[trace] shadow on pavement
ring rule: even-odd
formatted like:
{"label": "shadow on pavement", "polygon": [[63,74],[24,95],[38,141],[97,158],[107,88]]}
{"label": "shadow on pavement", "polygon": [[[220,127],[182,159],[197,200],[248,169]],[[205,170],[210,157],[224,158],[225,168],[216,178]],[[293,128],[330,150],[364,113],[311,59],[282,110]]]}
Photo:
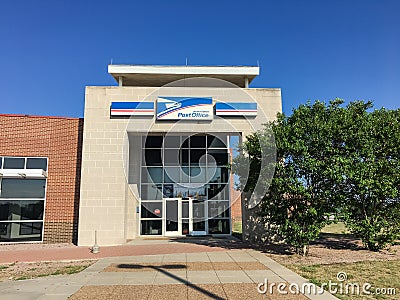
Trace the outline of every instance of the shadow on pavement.
{"label": "shadow on pavement", "polygon": [[180,282],[197,291],[213,299],[223,300],[224,299],[217,295],[198,286],[189,282],[189,281],[173,274],[167,271],[166,269],[186,269],[186,265],[168,265],[154,266],[146,264],[147,265],[143,266],[139,264],[120,264],[116,267],[121,268],[131,269],[150,268],[160,272],[161,273]]}

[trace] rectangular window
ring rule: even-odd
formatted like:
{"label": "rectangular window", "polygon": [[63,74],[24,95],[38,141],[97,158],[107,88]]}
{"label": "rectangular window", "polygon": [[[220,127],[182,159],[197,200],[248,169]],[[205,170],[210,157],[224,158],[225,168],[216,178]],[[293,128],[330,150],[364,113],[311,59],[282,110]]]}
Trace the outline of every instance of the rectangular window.
{"label": "rectangular window", "polygon": [[144,137],[145,141],[145,148],[161,148],[163,143],[163,137],[161,136],[146,136],[148,137]]}
{"label": "rectangular window", "polygon": [[193,148],[190,152],[190,164],[195,166],[200,165],[206,165],[206,150],[204,149],[197,149],[193,150]]}
{"label": "rectangular window", "polygon": [[160,220],[142,220],[141,223],[141,235],[161,235],[162,233],[162,221]]}
{"label": "rectangular window", "polygon": [[0,200],[0,221],[5,221],[10,220],[8,221],[23,220],[43,220],[44,204],[43,200],[30,201],[32,200]]}
{"label": "rectangular window", "polygon": [[189,149],[181,149],[179,150],[180,152],[180,165],[184,166],[188,166],[189,164]]}
{"label": "rectangular window", "polygon": [[210,178],[209,183],[227,183],[229,180],[229,172],[228,168],[222,167],[212,167],[207,169],[207,178]]}
{"label": "rectangular window", "polygon": [[160,184],[142,184],[141,187],[141,200],[161,200],[162,198],[162,185]]}
{"label": "rectangular window", "polygon": [[229,218],[230,216],[230,208],[229,201],[208,201],[208,217],[211,218]]}
{"label": "rectangular window", "polygon": [[142,170],[142,182],[145,183],[155,183],[153,184],[162,183],[163,181],[163,179],[162,168],[155,167],[151,167],[147,168],[143,167]]}
{"label": "rectangular window", "polygon": [[189,148],[189,137],[187,136],[182,136],[182,144],[180,148]]}
{"label": "rectangular window", "polygon": [[3,178],[1,181],[1,191],[0,198],[44,198],[45,196],[46,179],[23,179],[17,178],[19,179],[9,178]]}
{"label": "rectangular window", "polygon": [[226,137],[225,137],[207,136],[207,144],[208,148],[226,148]]}
{"label": "rectangular window", "polygon": [[192,183],[205,183],[206,177],[206,168],[204,167],[191,167],[190,170],[190,179]]}
{"label": "rectangular window", "polygon": [[27,242],[42,241],[42,234],[43,222],[8,222],[6,223],[0,223],[0,242]]}
{"label": "rectangular window", "polygon": [[46,171],[47,169],[47,159],[45,158],[27,158],[26,167],[26,169],[41,169]]}
{"label": "rectangular window", "polygon": [[162,164],[162,162],[161,149],[148,149],[144,150],[145,155],[144,160],[144,165],[151,166],[161,166]]}
{"label": "rectangular window", "polygon": [[208,220],[209,232],[211,234],[230,234],[230,219],[210,219]]}
{"label": "rectangular window", "polygon": [[159,202],[143,202],[141,206],[141,218],[161,218],[162,216],[162,207],[163,203],[161,201]]}
{"label": "rectangular window", "polygon": [[3,169],[24,169],[25,167],[25,158],[7,157],[5,157],[4,160],[4,165]]}
{"label": "rectangular window", "polygon": [[208,187],[208,199],[211,200],[228,200],[229,198],[229,189],[228,191],[229,185],[227,184],[209,184]]}
{"label": "rectangular window", "polygon": [[205,149],[206,147],[206,136],[195,135],[190,137],[190,147],[193,148],[201,148]]}
{"label": "rectangular window", "polygon": [[164,165],[173,166],[179,166],[180,164],[180,160],[181,160],[179,156],[180,155],[180,151],[177,149],[166,149],[164,150],[163,163]]}
{"label": "rectangular window", "polygon": [[181,172],[180,168],[176,168],[169,167],[165,168],[164,169],[164,182],[167,183],[178,183],[180,182],[180,178]]}
{"label": "rectangular window", "polygon": [[174,136],[166,135],[164,139],[164,148],[180,148],[181,143],[180,140],[180,136]]}
{"label": "rectangular window", "polygon": [[209,164],[214,165],[227,165],[228,163],[228,154],[227,150],[219,149],[211,149],[207,151],[209,152],[208,153],[212,158],[209,159]]}
{"label": "rectangular window", "polygon": [[20,235],[37,235],[41,233],[42,225],[44,223],[35,222],[31,222],[33,223],[20,223]]}

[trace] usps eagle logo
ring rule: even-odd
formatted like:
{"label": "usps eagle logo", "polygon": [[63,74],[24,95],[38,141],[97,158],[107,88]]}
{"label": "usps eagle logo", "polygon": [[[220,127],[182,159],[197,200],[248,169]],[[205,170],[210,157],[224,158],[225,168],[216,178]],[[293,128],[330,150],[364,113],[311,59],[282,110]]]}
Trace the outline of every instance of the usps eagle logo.
{"label": "usps eagle logo", "polygon": [[166,114],[177,109],[181,108],[182,104],[181,102],[172,99],[164,98],[158,98],[157,105],[159,106],[157,112],[158,112],[157,115],[159,117],[162,115]]}

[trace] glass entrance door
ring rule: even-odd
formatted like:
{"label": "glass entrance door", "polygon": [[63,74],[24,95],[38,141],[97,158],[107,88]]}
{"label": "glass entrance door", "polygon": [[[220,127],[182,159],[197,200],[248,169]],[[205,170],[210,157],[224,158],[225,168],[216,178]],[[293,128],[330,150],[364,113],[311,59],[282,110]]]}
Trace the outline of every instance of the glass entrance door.
{"label": "glass entrance door", "polygon": [[181,203],[180,198],[166,198],[165,201],[165,236],[176,236],[181,235],[182,230],[181,217],[181,211],[179,208],[181,207]]}
{"label": "glass entrance door", "polygon": [[164,234],[167,236],[196,235],[206,235],[206,228],[205,202],[189,198],[165,198],[165,217],[165,229]]}

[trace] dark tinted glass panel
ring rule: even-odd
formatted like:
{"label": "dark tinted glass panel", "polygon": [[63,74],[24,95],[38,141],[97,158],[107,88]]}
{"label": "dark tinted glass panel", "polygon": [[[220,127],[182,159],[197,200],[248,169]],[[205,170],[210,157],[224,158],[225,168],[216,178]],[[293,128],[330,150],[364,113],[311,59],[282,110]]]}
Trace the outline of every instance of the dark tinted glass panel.
{"label": "dark tinted glass panel", "polygon": [[178,231],[178,223],[177,221],[169,220],[167,218],[166,223],[166,231]]}
{"label": "dark tinted glass panel", "polygon": [[226,146],[223,141],[219,138],[214,136],[207,136],[207,146],[210,148],[226,148]]}
{"label": "dark tinted glass panel", "polygon": [[208,152],[208,154],[214,158],[214,162],[211,158],[209,161],[209,164],[226,165],[228,164],[228,155],[227,150],[214,150],[210,149]]}
{"label": "dark tinted glass panel", "polygon": [[162,198],[162,185],[160,184],[142,184],[141,189],[141,199],[144,200],[161,200]]}
{"label": "dark tinted glass panel", "polygon": [[166,165],[171,165],[178,166],[180,165],[179,160],[180,162],[179,154],[180,156],[180,151],[177,149],[165,149],[164,151],[163,164]]}
{"label": "dark tinted glass panel", "polygon": [[190,139],[190,147],[193,148],[205,148],[206,146],[206,136],[191,136]]}
{"label": "dark tinted glass panel", "polygon": [[181,149],[180,152],[180,156],[181,162],[180,160],[180,165],[184,165],[185,166],[189,165],[189,150],[187,149]]}
{"label": "dark tinted glass panel", "polygon": [[141,206],[141,217],[144,218],[161,218],[162,216],[162,202],[143,202]]}
{"label": "dark tinted glass panel", "polygon": [[205,216],[205,202],[201,201],[199,201],[193,200],[192,206],[193,208],[193,218],[196,219],[203,219]]}
{"label": "dark tinted glass panel", "polygon": [[229,172],[228,168],[220,167],[216,167],[212,168],[208,168],[207,171],[207,178],[211,178],[209,182],[212,183],[227,183],[229,179]]}
{"label": "dark tinted glass panel", "polygon": [[230,220],[228,219],[210,219],[208,220],[209,232],[211,234],[230,234]]}
{"label": "dark tinted glass panel", "polygon": [[142,182],[145,183],[162,183],[162,168],[154,167],[150,167],[148,168],[142,168]]}
{"label": "dark tinted glass panel", "polygon": [[158,150],[154,149],[148,150],[147,148],[145,151],[145,165],[152,166],[161,166],[162,164],[162,162],[161,149]]}
{"label": "dark tinted glass panel", "polygon": [[197,149],[193,150],[193,148],[190,152],[190,164],[193,165],[200,165],[198,164],[205,165],[206,163],[206,150],[204,149]]}
{"label": "dark tinted glass panel", "polygon": [[4,158],[0,157],[0,170],[2,167],[2,159]]}
{"label": "dark tinted glass panel", "polygon": [[13,220],[43,220],[44,202],[43,200],[33,201],[18,200],[14,200],[10,201],[0,200],[0,221]]}
{"label": "dark tinted glass panel", "polygon": [[26,169],[40,169],[47,170],[47,159],[45,158],[27,158]]}
{"label": "dark tinted glass panel", "polygon": [[177,231],[178,229],[178,201],[176,200],[172,200],[170,201],[166,201],[166,231]]}
{"label": "dark tinted glass panel", "polygon": [[193,219],[193,230],[196,231],[205,231],[205,221],[203,220]]}
{"label": "dark tinted glass panel", "polygon": [[189,234],[189,220],[185,219],[187,220],[183,219],[185,220],[182,220],[182,234],[185,235]]}
{"label": "dark tinted glass panel", "polygon": [[163,143],[163,137],[161,136],[147,136],[145,143],[145,148],[161,148]]}
{"label": "dark tinted glass panel", "polygon": [[187,201],[182,201],[182,218],[189,218],[189,202]]}
{"label": "dark tinted glass panel", "polygon": [[189,169],[188,167],[182,167],[181,170],[182,170],[181,175],[181,182],[183,183],[187,183],[189,182],[189,178],[190,174]]}
{"label": "dark tinted glass panel", "polygon": [[181,148],[189,148],[189,139],[190,141],[189,137],[182,136],[182,143]]}
{"label": "dark tinted glass panel", "polygon": [[181,145],[180,140],[180,136],[172,136],[166,135],[164,139],[164,148],[180,148]]}
{"label": "dark tinted glass panel", "polygon": [[228,184],[212,184],[208,185],[208,199],[221,200],[228,200],[229,193],[228,190]]}
{"label": "dark tinted glass panel", "polygon": [[1,182],[1,193],[0,198],[45,198],[45,193],[46,179],[18,179],[4,178]]}
{"label": "dark tinted glass panel", "polygon": [[23,158],[17,158],[5,157],[4,160],[4,169],[24,169],[25,167],[25,159]]}
{"label": "dark tinted glass panel", "polygon": [[192,183],[205,183],[206,179],[206,168],[204,167],[191,167],[190,170],[190,179]]}
{"label": "dark tinted glass panel", "polygon": [[26,223],[18,222],[11,222],[9,223],[0,223],[0,242],[14,242],[37,241],[42,241],[42,230],[43,222],[30,222]]}
{"label": "dark tinted glass panel", "polygon": [[42,226],[42,223],[39,223],[34,222],[30,223],[20,223],[20,235],[35,235],[40,234]]}
{"label": "dark tinted glass panel", "polygon": [[211,218],[229,218],[230,216],[230,208],[229,201],[209,201],[208,204],[208,217]]}
{"label": "dark tinted glass panel", "polygon": [[141,223],[141,234],[144,235],[161,235],[162,233],[162,221],[160,220],[142,220]]}
{"label": "dark tinted glass panel", "polygon": [[167,183],[179,183],[180,181],[180,175],[181,169],[179,168],[174,168],[170,167],[164,169],[164,182]]}

